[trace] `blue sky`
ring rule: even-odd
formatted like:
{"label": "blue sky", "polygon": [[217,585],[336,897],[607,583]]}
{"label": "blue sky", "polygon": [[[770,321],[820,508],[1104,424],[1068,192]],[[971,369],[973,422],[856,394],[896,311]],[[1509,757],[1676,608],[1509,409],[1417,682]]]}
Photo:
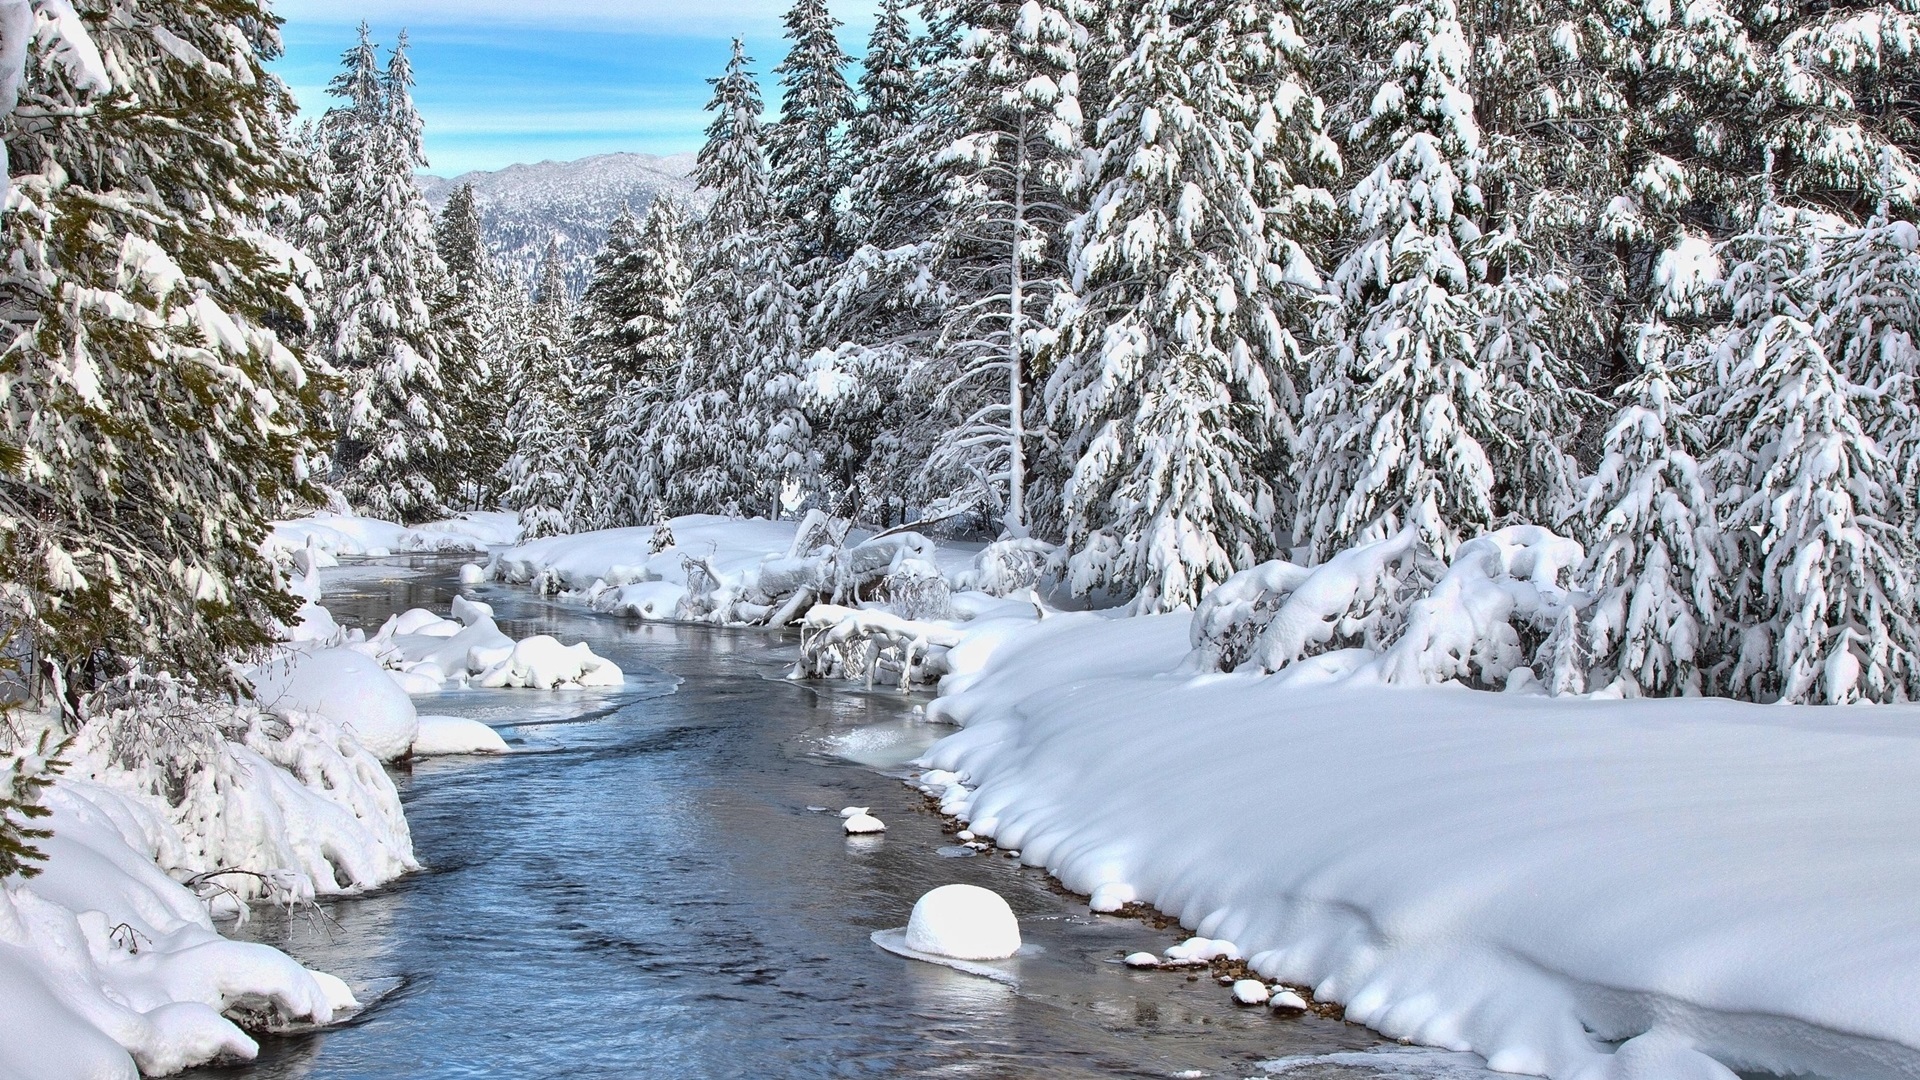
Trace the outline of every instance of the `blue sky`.
{"label": "blue sky", "polygon": [[[274,69],[292,86],[306,113],[317,115],[330,105],[325,88],[364,18],[383,47],[391,45],[403,27],[409,30],[431,170],[442,175],[542,160],[567,160],[616,150],[666,154],[698,149],[706,120],[707,80],[723,68],[732,36],[745,37],[770,99],[778,97],[769,72],[785,52],[780,21],[786,0],[281,0],[273,7],[285,20],[286,56]],[[858,56],[871,27],[874,0],[833,0],[833,11],[847,24],[840,33],[847,51]]]}

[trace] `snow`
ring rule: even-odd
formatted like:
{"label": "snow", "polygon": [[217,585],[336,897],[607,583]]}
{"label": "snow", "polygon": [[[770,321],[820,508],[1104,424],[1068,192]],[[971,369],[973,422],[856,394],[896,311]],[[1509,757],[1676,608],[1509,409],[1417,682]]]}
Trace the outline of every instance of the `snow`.
{"label": "snow", "polygon": [[1139,969],[1153,969],[1161,966],[1161,960],[1155,953],[1141,951],[1127,955],[1122,962],[1129,967]]}
{"label": "snow", "polygon": [[288,1020],[326,1024],[359,1006],[341,980],[305,968],[270,946],[224,940],[216,931],[201,900],[155,866],[154,838],[165,830],[141,802],[94,782],[65,778],[46,793],[53,836],[42,843],[49,857],[39,878],[0,885],[0,1014],[7,1018],[5,1039],[0,1039],[0,1075],[45,1080],[87,1080],[173,1072],[221,1056],[252,1059],[258,1044],[222,1013],[240,1007]]}
{"label": "snow", "polygon": [[1276,1010],[1304,1012],[1308,1009],[1308,1002],[1297,993],[1291,990],[1284,990],[1271,996],[1270,1003],[1271,1007]]}
{"label": "snow", "polygon": [[412,754],[417,757],[480,754],[504,754],[510,752],[510,748],[494,729],[471,719],[448,716],[420,716],[419,730],[412,747]]}
{"label": "snow", "polygon": [[1265,983],[1252,979],[1235,980],[1230,988],[1236,1004],[1251,1006],[1267,1004],[1271,996],[1269,989]]}
{"label": "snow", "polygon": [[[884,677],[900,686],[966,679],[1006,636],[1042,616],[1029,576],[1008,570],[1009,560],[1036,559],[1043,546],[1032,543],[941,547],[913,532],[870,537],[816,511],[795,522],[694,515],[672,519],[663,526],[615,529],[534,540],[497,553],[490,569],[500,579],[570,596],[601,612],[649,620],[681,620],[731,624],[804,625],[801,656],[793,677],[841,678],[874,684]],[[1012,597],[980,591],[985,586],[1010,589]]]}
{"label": "snow", "polygon": [[953,959],[979,961],[1008,959],[1021,949],[1021,937],[1017,921],[1006,901],[991,890],[968,884],[950,884],[930,890],[915,903],[906,931],[905,945],[914,951]]}
{"label": "snow", "polygon": [[521,534],[516,514],[476,511],[451,519],[410,528],[376,518],[340,515],[323,511],[306,518],[275,522],[263,546],[263,553],[285,562],[293,553],[309,547],[330,557],[375,557],[414,552],[486,552],[489,548],[515,543]]}
{"label": "snow", "polygon": [[290,649],[247,673],[261,707],[276,713],[298,712],[318,715],[352,732],[359,744],[385,761],[405,756],[418,733],[417,713],[406,692],[390,679],[377,661],[360,651],[345,647],[313,649]]}
{"label": "snow", "polygon": [[516,642],[498,629],[488,604],[456,596],[451,603],[451,620],[420,608],[391,617],[374,636],[349,642],[345,649],[373,658],[406,694],[434,693],[460,687],[552,689],[558,687],[607,687],[623,685],[625,675],[617,665],[594,653],[584,642],[568,646],[549,636],[540,635]]}
{"label": "snow", "polygon": [[1223,939],[1217,940],[1196,936],[1166,950],[1165,955],[1166,961],[1171,964],[1186,963],[1206,963],[1216,959],[1234,960],[1243,958],[1243,954],[1233,942]]}
{"label": "snow", "polygon": [[[1201,934],[1167,955],[1238,951],[1261,977],[1306,987],[1384,1034],[1483,1056],[1493,1069],[1589,1080],[1732,1076],[1731,1069],[1831,1076],[1910,1076],[1920,1072],[1920,936],[1910,916],[1920,862],[1905,838],[1920,809],[1920,712],[1908,705],[1841,710],[1703,700],[1606,700],[1473,691],[1455,685],[1389,686],[1364,676],[1294,668],[1277,675],[1195,673],[1188,616],[1055,615],[1003,642],[964,691],[937,700],[928,716],[964,725],[921,760],[945,781],[943,809],[1083,894],[1120,884]],[[1267,793],[1266,812],[1244,812],[1245,793]]]}
{"label": "snow", "polygon": [[885,824],[878,818],[864,812],[846,818],[843,822],[843,830],[849,835],[870,835],[884,832],[886,828]]}
{"label": "snow", "polygon": [[459,580],[462,585],[474,585],[484,583],[487,579],[486,570],[481,566],[474,563],[463,564],[459,574]]}

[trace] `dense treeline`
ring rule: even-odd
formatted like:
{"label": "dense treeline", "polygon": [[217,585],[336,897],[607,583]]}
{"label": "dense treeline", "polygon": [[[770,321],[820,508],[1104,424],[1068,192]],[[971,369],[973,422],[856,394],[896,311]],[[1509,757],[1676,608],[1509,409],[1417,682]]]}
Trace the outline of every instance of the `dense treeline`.
{"label": "dense treeline", "polygon": [[[1914,82],[1920,15],[1900,4],[1793,5],[1545,0],[1516,7],[1420,0],[1295,5],[1279,0],[885,2],[855,75],[824,2],[798,0],[788,15],[779,118],[768,124],[753,62],[738,44],[715,88],[698,178],[715,208],[700,218],[665,203],[617,226],[571,324],[557,305],[474,299],[487,275],[453,272],[442,307],[511,313],[525,328],[502,467],[482,452],[445,491],[503,492],[536,533],[645,523],[685,511],[775,515],[807,505],[879,526],[915,522],[1059,544],[1053,570],[1077,591],[1129,597],[1140,612],[1188,607],[1234,571],[1275,556],[1313,562],[1408,529],[1440,560],[1489,528],[1524,520],[1571,534],[1590,548],[1579,642],[1601,681],[1637,693],[1717,692],[1808,700],[1887,699],[1915,688],[1912,563],[1920,473],[1914,406]],[[409,407],[412,445],[433,446],[442,409]],[[471,343],[444,362],[483,372],[489,361]],[[379,490],[349,469],[346,491],[362,502]]]}

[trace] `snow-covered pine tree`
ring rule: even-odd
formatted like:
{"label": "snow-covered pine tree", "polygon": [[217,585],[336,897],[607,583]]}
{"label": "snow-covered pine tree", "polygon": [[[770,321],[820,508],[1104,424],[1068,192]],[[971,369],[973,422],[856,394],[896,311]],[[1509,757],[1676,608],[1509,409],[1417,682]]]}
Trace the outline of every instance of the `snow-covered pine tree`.
{"label": "snow-covered pine tree", "polygon": [[[1489,268],[1475,288],[1477,363],[1501,402],[1495,417],[1503,436],[1483,446],[1496,470],[1496,512],[1511,521],[1559,526],[1575,509],[1582,470],[1575,451],[1583,420],[1600,412],[1600,403],[1582,388],[1597,338],[1591,320],[1577,309],[1583,296],[1575,280],[1550,266],[1549,258],[1520,234],[1520,224],[1509,219],[1500,229],[1464,250],[1469,258]],[[1587,365],[1575,360],[1585,353]]]}
{"label": "snow-covered pine tree", "polygon": [[1642,374],[1615,395],[1624,402],[1607,433],[1599,465],[1582,490],[1576,522],[1589,559],[1582,575],[1592,599],[1582,629],[1595,689],[1614,687],[1627,696],[1692,696],[1708,690],[1703,673],[1711,662],[1716,628],[1719,532],[1699,457],[1705,436],[1687,404],[1688,381],[1677,379],[1665,361],[1669,343],[1652,338],[1644,344]]}
{"label": "snow-covered pine tree", "polygon": [[1482,237],[1470,215],[1479,197],[1474,181],[1481,156],[1472,100],[1463,78],[1470,58],[1452,0],[1413,0],[1395,7],[1385,27],[1396,39],[1393,73],[1376,92],[1371,113],[1354,134],[1370,151],[1385,154],[1349,197],[1356,241],[1333,275],[1334,300],[1314,363],[1313,389],[1306,397],[1300,448],[1302,468],[1295,532],[1317,561],[1412,525],[1442,559],[1492,521],[1495,479],[1486,448],[1502,439],[1493,402],[1494,374],[1483,369],[1475,339],[1479,323],[1474,266],[1461,251]]}
{"label": "snow-covered pine tree", "polygon": [[506,394],[505,372],[500,369],[498,280],[485,239],[472,185],[463,183],[449,197],[435,229],[436,248],[446,269],[434,298],[432,315],[441,348],[448,450],[438,483],[447,498],[463,508],[481,509],[492,505],[507,447],[499,422]]}
{"label": "snow-covered pine tree", "polygon": [[13,191],[1,226],[8,255],[0,282],[9,345],[0,360],[6,400],[0,414],[0,561],[8,625],[69,703],[138,662],[225,688],[235,686],[229,659],[272,640],[298,605],[258,553],[270,519],[311,494],[303,470],[313,383],[306,360],[273,328],[305,326],[300,259],[263,229],[266,211],[298,190],[294,164],[282,140],[293,98],[265,65],[280,53],[277,23],[260,3],[153,0],[134,6],[81,5],[83,23],[37,26],[32,43],[7,41],[7,89],[35,118],[7,127]]}
{"label": "snow-covered pine tree", "polygon": [[1288,425],[1273,382],[1291,380],[1301,361],[1292,331],[1320,278],[1306,251],[1333,214],[1333,200],[1321,184],[1338,173],[1340,156],[1322,127],[1322,106],[1304,82],[1304,47],[1291,5],[1248,4],[1241,0],[1153,0],[1122,14],[1124,53],[1111,72],[1112,99],[1099,123],[1091,207],[1069,227],[1075,302],[1062,305],[1062,346],[1046,392],[1051,413],[1078,459],[1066,491],[1066,535],[1075,590],[1120,589],[1135,593],[1134,610],[1156,612],[1193,607],[1210,587],[1273,553],[1274,500],[1266,474]]}
{"label": "snow-covered pine tree", "polygon": [[580,366],[580,393],[583,412],[592,417],[602,412],[626,377],[619,369],[629,344],[625,313],[641,299],[632,289],[636,271],[639,224],[630,205],[624,204],[608,228],[606,239],[594,259],[591,274],[574,315],[574,343]]}
{"label": "snow-covered pine tree", "polygon": [[556,240],[550,242],[538,292],[529,306],[521,295],[510,306],[518,314],[511,406],[505,422],[512,450],[503,469],[505,507],[517,512],[525,538],[571,534],[577,527],[590,466],[587,443],[580,412],[576,362],[571,353],[570,306],[565,280],[565,266]]}
{"label": "snow-covered pine tree", "polygon": [[1920,390],[1920,233],[1911,222],[1878,217],[1860,227],[1841,230],[1827,241],[1825,257],[1815,283],[1816,330],[1830,357],[1851,384],[1861,391],[1852,398],[1856,413],[1895,473],[1891,519],[1911,536],[1920,525],[1920,406],[1915,399]]}
{"label": "snow-covered pine tree", "polygon": [[1723,609],[1738,636],[1726,690],[1749,699],[1830,704],[1908,699],[1920,685],[1920,623],[1911,575],[1915,554],[1912,536],[1889,520],[1893,471],[1852,410],[1857,389],[1835,364],[1813,326],[1821,221],[1771,203],[1761,209],[1754,229],[1731,242],[1727,292],[1733,318],[1716,349],[1717,383],[1705,400],[1713,406],[1722,432],[1711,465],[1723,530],[1741,543],[1721,580],[1728,595]]}
{"label": "snow-covered pine tree", "polygon": [[374,46],[363,24],[359,43],[345,55],[345,67],[330,89],[345,102],[321,121],[327,144],[330,204],[324,234],[312,247],[326,283],[317,320],[322,351],[347,380],[346,392],[337,409],[338,443],[334,464],[347,497],[371,515],[406,522],[421,521],[445,510],[434,476],[448,450],[439,353],[428,298],[444,271],[434,247],[432,219],[414,176],[425,165],[419,117],[411,102],[412,75],[404,33],[383,75],[377,71]]}
{"label": "snow-covered pine tree", "polygon": [[909,508],[925,502],[922,471],[938,436],[939,424],[929,421],[939,389],[924,375],[948,295],[935,270],[935,238],[946,216],[944,171],[935,163],[952,138],[944,79],[932,42],[912,38],[904,0],[885,0],[870,38],[860,82],[863,102],[849,130],[850,194],[844,204],[839,237],[850,253],[822,283],[807,338],[832,349],[832,377],[813,380],[834,389],[833,394],[811,393],[808,404],[825,473],[822,486],[833,513],[889,524],[905,521]]}
{"label": "snow-covered pine tree", "polygon": [[939,159],[948,172],[947,202],[934,243],[936,275],[950,292],[936,352],[942,409],[952,420],[927,466],[933,487],[999,525],[1007,537],[1026,537],[1032,525],[1028,495],[1032,447],[1034,356],[1046,331],[1046,315],[1066,276],[1062,227],[1074,214],[1063,189],[1083,147],[1084,121],[1078,98],[1080,55],[1089,38],[1083,21],[1089,10],[1081,0],[947,0],[930,6],[930,18],[960,28],[958,54],[944,65],[943,108],[949,110],[954,137]]}
{"label": "snow-covered pine tree", "polygon": [[831,13],[826,0],[795,0],[785,16],[785,38],[791,43],[784,61],[774,69],[783,90],[780,120],[767,132],[766,142],[774,192],[795,232],[793,257],[796,263],[840,255],[836,203],[847,184],[845,144],[847,126],[855,114],[855,99],[845,74],[850,61],[835,35],[841,24]]}
{"label": "snow-covered pine tree", "polygon": [[670,478],[663,501],[670,513],[779,514],[781,488],[790,483],[814,491],[818,470],[809,425],[800,408],[801,374],[796,349],[801,308],[792,280],[786,238],[772,194],[761,123],[763,100],[743,43],[736,39],[725,74],[711,81],[716,89],[708,110],[714,113],[695,173],[698,185],[715,193],[715,203],[694,234],[695,259],[683,314],[685,351],[672,406],[663,409],[647,440],[660,448],[661,466]]}
{"label": "snow-covered pine tree", "polygon": [[848,129],[850,172],[856,175],[879,161],[885,148],[916,121],[917,97],[921,86],[915,71],[913,36],[907,17],[908,0],[882,0],[862,63],[862,73],[859,79],[859,103]]}
{"label": "snow-covered pine tree", "polygon": [[[684,212],[671,194],[658,196],[635,229],[631,258],[607,263],[604,289],[599,271],[583,302],[581,349],[589,364],[601,355],[615,390],[604,409],[588,411],[596,429],[591,442],[597,467],[589,491],[592,520],[597,529],[649,524],[657,518],[664,477],[659,467],[658,449],[646,439],[660,410],[674,392],[678,370],[679,328],[690,275],[683,250]],[[617,333],[605,332],[617,324]]]}

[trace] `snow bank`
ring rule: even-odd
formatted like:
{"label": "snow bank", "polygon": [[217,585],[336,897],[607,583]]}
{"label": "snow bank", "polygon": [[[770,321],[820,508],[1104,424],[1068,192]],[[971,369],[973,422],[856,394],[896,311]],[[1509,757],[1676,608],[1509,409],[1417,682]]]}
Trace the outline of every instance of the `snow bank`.
{"label": "snow bank", "polygon": [[907,620],[969,619],[964,610],[1031,587],[1051,548],[1031,541],[944,549],[915,532],[870,535],[815,511],[796,523],[694,516],[673,519],[664,526],[610,530],[536,540],[499,553],[491,566],[495,577],[552,592],[574,594],[599,611],[635,618],[738,624],[790,625],[817,604],[884,609]]}
{"label": "snow bank", "polygon": [[385,672],[379,662],[352,646],[314,649],[288,649],[247,673],[260,707],[279,714],[304,713],[322,717],[352,732],[362,746],[382,760],[394,760],[407,754],[418,731],[417,713],[409,697]]}
{"label": "snow bank", "polygon": [[449,716],[421,716],[420,731],[412,749],[416,757],[510,753],[511,749],[495,730],[480,722],[465,718]]}
{"label": "snow bank", "polygon": [[545,635],[517,642],[498,629],[488,605],[457,596],[452,604],[450,620],[423,609],[414,609],[391,617],[374,636],[349,643],[346,648],[387,671],[404,696],[408,693],[435,693],[453,686],[552,688],[564,686],[593,687],[620,686],[625,675],[617,665],[593,653],[584,642],[569,646]]}
{"label": "snow bank", "polygon": [[46,792],[53,836],[41,843],[49,858],[40,877],[0,885],[0,1015],[5,1017],[5,1037],[0,1039],[0,1076],[56,1080],[90,1080],[172,1072],[222,1056],[251,1059],[258,1045],[228,1017],[241,1015],[258,1027],[305,1021],[325,1024],[358,1004],[340,980],[305,968],[269,946],[228,941],[215,932],[202,901],[156,868],[169,829],[145,804],[98,784],[67,778]]}
{"label": "snow bank", "polygon": [[1733,1076],[1731,1069],[1863,1078],[1920,1076],[1920,925],[1911,917],[1920,871],[1911,825],[1920,818],[1920,710],[1908,707],[1824,709],[1748,705],[1722,700],[1610,701],[1385,684],[1321,656],[1274,675],[1194,673],[1188,618],[1061,615],[1020,631],[999,647],[967,688],[929,711],[966,726],[925,755],[945,808],[1084,894],[1116,886],[1213,939],[1231,939],[1267,979],[1305,986],[1386,1034],[1485,1057],[1495,1069],[1585,1080]]}
{"label": "snow bank", "polygon": [[309,517],[275,523],[262,547],[263,554],[282,562],[290,560],[294,552],[311,549],[325,557],[324,566],[341,557],[373,557],[416,552],[480,552],[517,542],[521,534],[516,514],[491,512],[470,512],[450,520],[409,527],[373,518],[332,514],[324,511]]}

